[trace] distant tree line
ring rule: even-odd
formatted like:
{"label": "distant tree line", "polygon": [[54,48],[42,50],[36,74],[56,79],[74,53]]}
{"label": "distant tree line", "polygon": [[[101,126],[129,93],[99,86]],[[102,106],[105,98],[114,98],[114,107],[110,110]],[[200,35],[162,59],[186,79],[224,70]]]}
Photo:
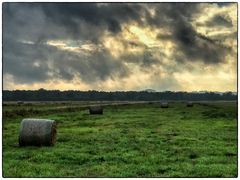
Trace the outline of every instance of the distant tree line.
{"label": "distant tree line", "polygon": [[188,100],[192,101],[207,100],[237,100],[237,95],[230,92],[226,92],[221,94],[212,92],[206,92],[202,93],[194,92],[189,93],[187,92],[174,92],[170,91],[160,92],[135,91],[118,91],[114,92],[94,91],[75,91],[71,90],[67,91],[51,90],[40,89],[38,90],[16,90],[12,91],[6,90],[3,91],[3,101],[150,101],[173,100]]}

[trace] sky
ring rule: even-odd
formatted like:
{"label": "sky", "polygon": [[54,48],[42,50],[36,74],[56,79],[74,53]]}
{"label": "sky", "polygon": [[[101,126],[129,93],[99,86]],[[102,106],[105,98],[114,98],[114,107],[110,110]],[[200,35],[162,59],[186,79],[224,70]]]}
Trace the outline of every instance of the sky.
{"label": "sky", "polygon": [[42,88],[52,90],[83,90],[120,91],[152,89],[159,91],[237,91],[237,3],[13,3],[4,2],[2,11],[3,19],[2,27],[3,39],[3,90],[36,90]]}

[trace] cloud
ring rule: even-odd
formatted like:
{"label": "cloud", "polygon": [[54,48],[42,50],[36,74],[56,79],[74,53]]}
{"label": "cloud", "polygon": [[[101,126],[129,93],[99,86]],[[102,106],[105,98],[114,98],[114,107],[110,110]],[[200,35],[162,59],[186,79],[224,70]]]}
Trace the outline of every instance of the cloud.
{"label": "cloud", "polygon": [[[115,34],[121,31],[121,25],[133,20],[140,23],[142,22],[141,17],[142,13],[144,13],[140,4],[135,4],[129,5],[125,3],[119,3],[100,5],[96,3],[4,3],[3,8],[4,20],[9,22],[5,24],[6,29],[19,32],[24,32],[31,31],[30,38],[35,38],[32,36],[37,36],[38,41],[45,39],[51,39],[65,37],[76,39],[86,39],[94,41],[97,41],[101,34],[107,31],[111,32]],[[11,29],[15,26],[18,26],[18,29]]]}
{"label": "cloud", "polygon": [[84,81],[90,83],[94,83],[98,80],[104,80],[108,78],[121,77],[128,75],[128,69],[120,61],[116,61],[107,51],[103,50],[99,51],[95,51],[90,54],[79,53],[68,51],[62,50],[55,46],[46,44],[29,44],[18,42],[8,42],[5,46],[6,49],[3,56],[4,60],[4,73],[13,74],[16,82],[23,83],[29,83],[45,81],[51,78],[56,78],[66,80],[73,80],[74,76],[78,76]]}
{"label": "cloud", "polygon": [[6,74],[10,74],[14,76],[14,80],[19,83],[26,83],[39,82],[44,81],[50,77],[48,75],[49,69],[47,62],[46,54],[51,53],[51,49],[45,49],[40,45],[31,44],[23,43],[9,40],[4,43],[3,52],[3,73]]}
{"label": "cloud", "polygon": [[169,40],[177,44],[177,51],[182,53],[182,57],[176,56],[176,59],[178,62],[179,58],[184,61],[181,62],[196,61],[202,61],[208,64],[212,64],[224,62],[226,54],[230,52],[228,48],[226,48],[219,44],[215,43],[215,40],[211,39],[211,38],[197,32],[197,30],[193,27],[192,23],[193,15],[201,11],[198,3],[178,3],[173,5],[169,4],[165,6],[163,11],[158,10],[157,16],[162,18],[163,13],[163,20],[151,22],[156,26],[162,24],[166,27],[172,32],[170,35],[163,35],[159,34],[158,36],[159,40]]}
{"label": "cloud", "polygon": [[[200,64],[205,67],[213,66],[219,68],[223,64],[229,67],[230,59],[232,64],[237,55],[237,46],[236,37],[237,33],[236,4],[232,3],[227,4],[205,3],[3,3],[3,68],[4,84],[8,84],[8,87],[31,87],[35,83],[34,87],[39,87],[39,84],[49,86],[50,81],[57,81],[59,85],[72,83],[82,83],[84,88],[102,88],[106,87],[117,90],[126,84],[126,89],[142,88],[173,89],[182,89],[181,82],[184,78],[176,78],[173,73],[189,72],[193,73],[198,70],[196,64]],[[133,76],[143,77],[147,82],[141,81]],[[12,80],[12,84],[6,82]],[[232,76],[236,75],[232,72]]]}
{"label": "cloud", "polygon": [[229,17],[225,17],[221,15],[218,15],[214,16],[211,20],[206,23],[206,25],[211,27],[212,26],[219,26],[232,27],[233,25],[230,18]]}

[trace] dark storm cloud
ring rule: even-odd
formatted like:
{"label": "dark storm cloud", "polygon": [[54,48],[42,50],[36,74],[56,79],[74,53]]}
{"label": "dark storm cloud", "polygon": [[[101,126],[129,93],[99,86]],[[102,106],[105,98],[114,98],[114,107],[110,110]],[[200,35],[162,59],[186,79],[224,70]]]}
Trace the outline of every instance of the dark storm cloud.
{"label": "dark storm cloud", "polygon": [[[49,78],[48,73],[49,69],[47,65],[47,57],[42,57],[48,53],[52,53],[48,51],[50,50],[40,48],[39,46],[21,43],[9,39],[9,40],[4,43],[3,50],[3,74],[7,73],[13,75],[17,83],[27,83],[40,82],[44,81]],[[38,63],[38,66],[35,66],[34,63]]]}
{"label": "dark storm cloud", "polygon": [[[121,30],[120,24],[133,18],[137,19],[139,11],[124,4],[115,5],[113,8],[103,5],[103,7],[93,3],[56,3],[4,3],[3,8],[3,21],[4,73],[12,74],[16,80],[21,83],[28,83],[44,81],[56,77],[67,80],[72,80],[75,75],[79,75],[83,80],[87,82],[110,78],[126,76],[128,73],[127,68],[119,61],[115,61],[107,51],[96,52],[88,56],[71,52],[63,51],[45,44],[46,40],[51,39],[59,39],[92,40],[98,41],[102,33],[106,30],[116,33]],[[34,44],[27,44],[21,43],[21,40],[28,40]],[[53,67],[48,66],[48,62],[52,62]],[[34,67],[36,60],[39,65]]]}
{"label": "dark storm cloud", "polygon": [[130,6],[127,4],[121,3],[113,4],[101,5],[94,3],[61,3],[56,5],[56,3],[49,3],[49,4],[41,6],[43,10],[47,16],[51,21],[59,24],[62,26],[70,26],[72,29],[77,31],[78,27],[79,20],[82,20],[95,26],[103,26],[107,29],[114,33],[120,32],[121,28],[121,24],[132,20],[136,21],[141,22],[142,9],[140,5],[136,4]]}
{"label": "dark storm cloud", "polygon": [[54,59],[58,59],[58,61],[54,61],[54,68],[61,71],[57,74],[59,75],[61,79],[66,79],[65,76],[66,72],[67,74],[71,73],[73,75],[79,75],[82,79],[84,81],[90,83],[96,83],[96,81],[101,80],[105,80],[109,77],[113,79],[117,77],[119,78],[127,76],[129,71],[127,67],[122,63],[119,61],[114,60],[108,52],[103,50],[103,51],[94,53],[90,56],[86,55],[80,55],[76,53],[70,53],[72,54],[60,52],[59,53]]}
{"label": "dark storm cloud", "polygon": [[[171,35],[158,35],[160,41],[170,40],[177,45],[176,54],[173,60],[183,64],[189,61],[200,61],[209,64],[215,64],[224,61],[224,57],[229,50],[209,37],[199,34],[194,28],[191,23],[194,14],[200,12],[199,3],[154,3],[150,4],[138,3],[107,3],[103,4],[95,3],[3,3],[3,63],[4,67],[3,72],[13,75],[16,82],[24,83],[41,82],[51,79],[58,78],[68,80],[72,80],[74,76],[78,76],[87,83],[109,78],[124,77],[129,75],[130,71],[124,64],[124,61],[129,62],[133,62],[137,65],[151,69],[152,65],[161,64],[161,59],[157,59],[151,55],[151,51],[147,50],[137,55],[126,54],[124,60],[115,59],[108,50],[104,49],[91,53],[87,56],[80,53],[72,52],[68,52],[46,44],[47,40],[75,40],[93,43],[97,46],[102,43],[102,35],[107,31],[116,37],[121,30],[124,23],[134,22],[141,26],[155,28],[163,27],[171,32]],[[231,22],[228,18],[221,16],[215,16],[206,26],[225,26],[230,27]],[[126,47],[141,47],[145,45],[133,41],[125,42]],[[157,10],[155,16],[150,15],[149,8]],[[31,42],[24,44],[23,40]],[[163,50],[159,50],[164,55]]]}
{"label": "dark storm cloud", "polygon": [[[28,30],[37,36],[39,42],[43,39],[63,39],[66,37],[76,39],[86,39],[94,41],[98,41],[99,38],[104,31],[109,31],[113,33],[118,33],[121,29],[121,24],[126,23],[133,20],[140,23],[142,22],[141,17],[146,13],[140,4],[129,5],[124,3],[118,3],[102,5],[95,3],[4,3],[3,10],[3,21],[9,21],[6,24],[8,30],[15,31],[13,33],[21,31],[22,33]],[[14,26],[20,28],[13,30]],[[23,27],[30,27],[30,29],[26,29]],[[39,33],[39,28],[43,30]]]}
{"label": "dark storm cloud", "polygon": [[[153,56],[153,54],[150,50],[146,50],[141,53],[135,54],[130,54],[132,53],[127,54],[127,53],[121,56],[120,59],[122,59],[124,62],[131,63],[138,65],[141,69],[142,70],[147,71],[145,70],[151,71],[151,67],[154,65],[161,65],[161,61],[157,58]],[[161,54],[162,55],[163,57],[163,54]],[[160,54],[160,52],[158,53]]]}
{"label": "dark storm cloud", "polygon": [[7,73],[13,75],[16,82],[19,83],[24,83],[43,82],[52,78],[57,78],[65,80],[72,80],[75,75],[79,75],[83,81],[90,83],[94,83],[99,80],[104,80],[110,77],[114,80],[114,77],[123,77],[128,75],[128,69],[120,62],[115,60],[110,56],[108,52],[96,52],[90,56],[86,55],[80,55],[77,53],[72,53],[67,51],[63,51],[51,46],[44,44],[30,44],[13,41],[9,41],[4,45],[3,64],[3,73]]}
{"label": "dark storm cloud", "polygon": [[178,47],[179,51],[182,51],[184,56],[187,60],[194,61],[202,61],[208,64],[213,64],[222,62],[225,60],[225,56],[229,50],[225,48],[220,45],[216,44],[213,40],[202,35],[197,33],[190,24],[184,24],[182,21],[177,27],[177,29],[175,29],[174,38],[174,42],[178,43]]}
{"label": "dark storm cloud", "polygon": [[[157,37],[161,40],[172,40],[172,42],[178,45],[178,51],[182,52],[182,56],[181,59],[185,61],[202,61],[208,64],[213,64],[222,62],[225,60],[225,56],[229,51],[229,50],[218,44],[210,38],[200,34],[194,29],[191,23],[192,19],[192,16],[196,13],[200,11],[199,7],[199,3],[176,3],[174,4],[166,4],[165,6],[158,8],[157,13],[158,11],[157,17],[162,18],[161,20],[155,19],[150,21],[155,26],[159,25],[163,25],[167,27],[173,31],[172,35],[160,35]],[[220,19],[214,22],[222,25],[223,22],[220,22]],[[175,60],[179,60],[179,56],[177,56]]]}
{"label": "dark storm cloud", "polygon": [[215,15],[211,20],[206,23],[206,25],[210,27],[219,26],[232,27],[233,25],[230,18],[225,17],[221,15]]}
{"label": "dark storm cloud", "polygon": [[188,21],[191,21],[191,18],[193,14],[198,12],[200,11],[199,7],[199,3],[162,3],[164,4],[158,3],[160,4],[150,4],[148,5],[156,10],[156,15],[153,17],[148,14],[146,14],[147,20],[150,25],[157,26],[157,27],[160,26],[175,27],[174,25],[175,21],[180,22],[178,21],[182,22],[183,20],[184,19]]}
{"label": "dark storm cloud", "polygon": [[[212,4],[216,4],[220,7],[225,7],[229,6],[233,4],[233,2],[220,2],[216,3],[216,2]],[[236,1],[235,3],[237,3]]]}

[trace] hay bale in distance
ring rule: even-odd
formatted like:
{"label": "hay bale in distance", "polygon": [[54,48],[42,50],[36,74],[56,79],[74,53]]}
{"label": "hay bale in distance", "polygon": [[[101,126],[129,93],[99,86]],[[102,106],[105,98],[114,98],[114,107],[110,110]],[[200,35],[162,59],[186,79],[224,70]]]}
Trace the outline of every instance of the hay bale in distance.
{"label": "hay bale in distance", "polygon": [[42,119],[23,119],[20,126],[19,141],[19,145],[22,146],[53,146],[56,140],[56,127],[57,129],[56,123],[54,120]]}
{"label": "hay bale in distance", "polygon": [[186,106],[189,107],[193,107],[193,102],[187,102]]}
{"label": "hay bale in distance", "polygon": [[163,102],[162,104],[161,102],[161,108],[168,108],[169,106],[167,102]]}
{"label": "hay bale in distance", "polygon": [[103,114],[103,108],[100,106],[90,106],[89,109],[89,114]]}

